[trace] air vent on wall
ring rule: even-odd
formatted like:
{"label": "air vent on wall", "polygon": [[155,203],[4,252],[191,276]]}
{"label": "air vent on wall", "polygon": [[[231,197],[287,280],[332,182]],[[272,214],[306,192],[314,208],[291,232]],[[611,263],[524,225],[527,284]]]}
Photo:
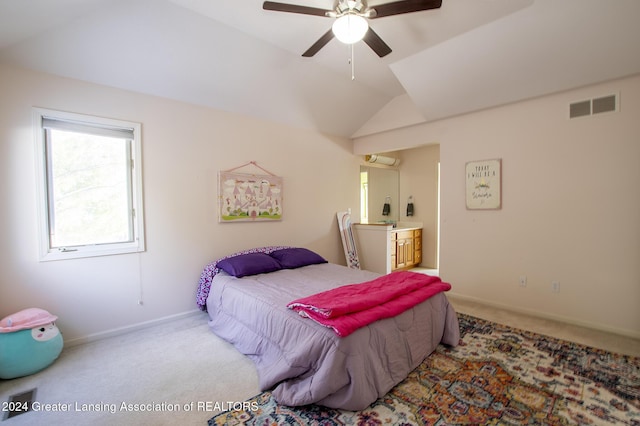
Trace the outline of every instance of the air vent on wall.
{"label": "air vent on wall", "polygon": [[583,101],[572,103],[569,106],[569,118],[573,119],[574,118],[607,112],[613,112],[618,110],[618,100],[616,94],[606,96]]}
{"label": "air vent on wall", "polygon": [[592,100],[592,114],[596,114],[606,112],[611,112],[617,110],[617,102],[616,95],[612,95],[604,97],[596,98]]}

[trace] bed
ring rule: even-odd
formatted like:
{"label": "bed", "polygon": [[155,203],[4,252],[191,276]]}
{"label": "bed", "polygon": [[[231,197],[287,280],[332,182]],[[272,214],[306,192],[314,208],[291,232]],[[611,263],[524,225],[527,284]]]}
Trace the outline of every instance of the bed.
{"label": "bed", "polygon": [[[290,406],[313,404],[349,410],[362,410],[386,393],[409,374],[440,344],[456,346],[460,338],[457,315],[442,291],[397,315],[372,322],[341,337],[334,328],[319,323],[289,307],[294,301],[335,289],[344,289],[352,284],[373,282],[385,278],[376,273],[329,263],[314,252],[298,247],[264,247],[230,255],[211,263],[203,270],[197,294],[199,308],[208,312],[210,329],[217,335],[232,344],[255,362],[261,390],[270,390],[279,404]],[[271,263],[264,256],[275,259],[277,263]]]}

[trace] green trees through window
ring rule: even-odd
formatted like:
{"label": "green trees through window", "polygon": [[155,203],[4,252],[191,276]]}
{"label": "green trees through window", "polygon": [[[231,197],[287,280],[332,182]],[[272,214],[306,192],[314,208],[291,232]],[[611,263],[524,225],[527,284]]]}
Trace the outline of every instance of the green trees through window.
{"label": "green trees through window", "polygon": [[142,188],[141,184],[139,124],[39,109],[35,110],[37,127],[37,145],[42,160],[39,166],[41,202],[41,260],[47,260],[124,253],[144,250],[142,214]]}

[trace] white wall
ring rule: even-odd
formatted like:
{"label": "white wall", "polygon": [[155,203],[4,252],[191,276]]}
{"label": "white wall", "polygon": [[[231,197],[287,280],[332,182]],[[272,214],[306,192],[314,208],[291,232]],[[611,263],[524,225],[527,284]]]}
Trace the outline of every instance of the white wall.
{"label": "white wall", "polygon": [[[398,153],[402,161],[400,165],[400,199],[401,221],[423,222],[422,245],[422,258],[421,267],[437,268],[438,234],[438,165],[440,157],[438,144],[405,150]],[[413,196],[414,208],[414,217],[406,217],[406,209],[409,196]]]}
{"label": "white wall", "polygon": [[[404,149],[432,143],[440,143],[441,177],[441,237],[440,274],[452,283],[454,293],[469,298],[580,324],[640,337],[640,166],[640,76],[627,78],[457,117],[360,138],[354,141],[354,152],[358,154]],[[498,211],[468,211],[465,205],[465,162],[493,158],[501,158],[503,166],[503,208]],[[568,103],[619,92],[621,107],[619,112],[568,120]],[[554,279],[560,281],[560,293],[551,293],[551,283]],[[529,283],[523,288],[518,285],[519,275],[526,275]]]}
{"label": "white wall", "polygon": [[[111,330],[195,310],[195,293],[201,270],[210,261],[240,249],[273,244],[286,244],[309,247],[333,262],[345,264],[335,217],[336,211],[351,207],[355,215],[359,214],[359,158],[352,154],[351,142],[230,113],[0,65],[0,218],[0,318],[27,307],[41,307],[59,316],[58,324],[68,342]],[[143,130],[143,170],[147,249],[145,253],[52,262],[38,262],[34,147],[30,109],[35,106],[139,122]],[[249,161],[256,161],[259,165],[284,178],[283,221],[274,223],[217,223],[217,171],[233,168]],[[247,172],[258,173],[258,169],[244,168]],[[136,305],[139,297],[145,302],[142,306]]]}

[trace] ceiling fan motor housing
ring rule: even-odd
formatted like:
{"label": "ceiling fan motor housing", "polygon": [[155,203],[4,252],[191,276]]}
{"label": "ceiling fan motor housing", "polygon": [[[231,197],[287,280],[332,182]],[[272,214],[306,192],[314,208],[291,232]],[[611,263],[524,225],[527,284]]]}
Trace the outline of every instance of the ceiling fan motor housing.
{"label": "ceiling fan motor housing", "polygon": [[338,2],[336,9],[338,16],[340,16],[346,13],[354,13],[358,14],[362,13],[366,6],[363,1],[359,0],[355,1],[351,0],[343,0]]}

